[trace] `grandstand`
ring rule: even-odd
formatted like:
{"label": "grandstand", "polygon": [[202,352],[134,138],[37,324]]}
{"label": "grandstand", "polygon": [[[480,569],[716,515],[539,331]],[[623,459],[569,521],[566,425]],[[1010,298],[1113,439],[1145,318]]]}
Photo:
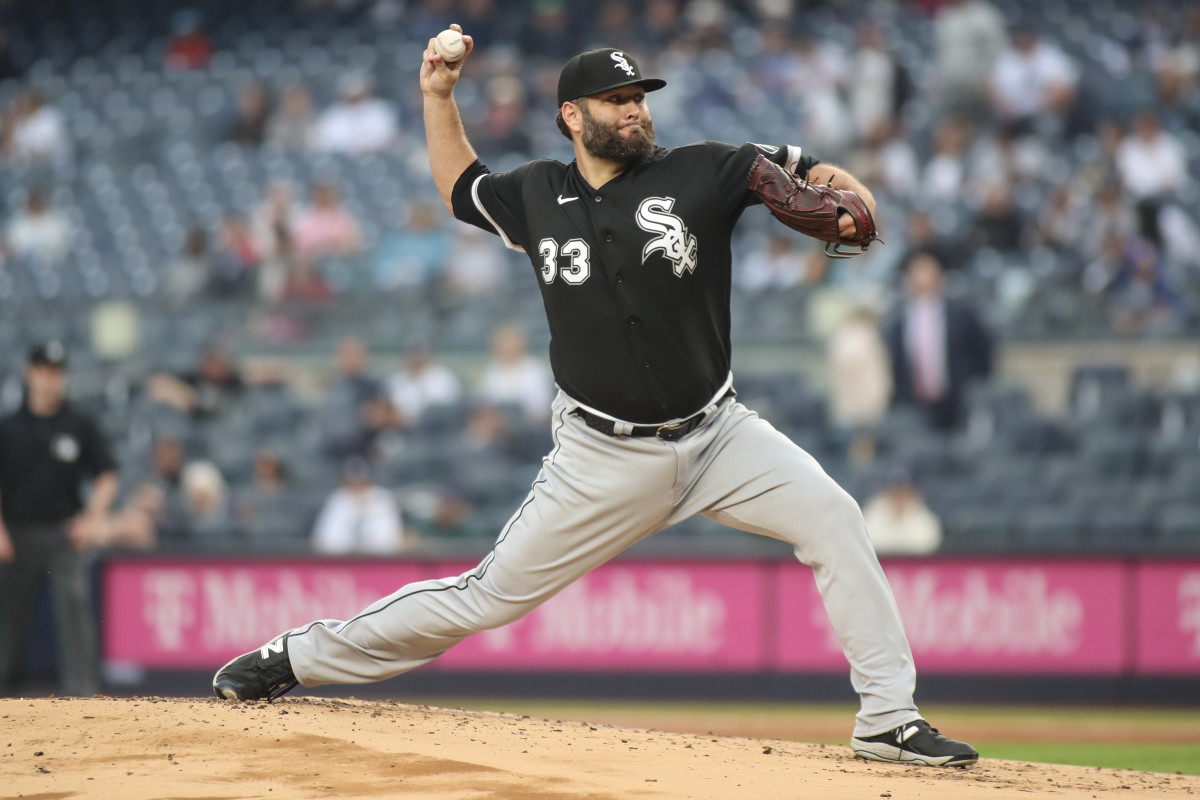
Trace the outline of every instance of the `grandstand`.
{"label": "grandstand", "polygon": [[[0,60],[5,158],[0,174],[8,240],[0,270],[0,397],[9,408],[19,399],[22,356],[30,342],[57,336],[71,348],[73,398],[101,415],[118,451],[127,501],[154,474],[153,451],[163,439],[182,442],[187,459],[212,461],[230,489],[214,520],[199,525],[172,484],[156,519],[158,548],[187,552],[306,552],[317,507],[339,481],[344,437],[359,434],[360,409],[331,400],[334,352],[347,335],[364,340],[376,380],[397,372],[411,349],[427,347],[463,380],[467,393],[410,423],[380,418],[368,430],[376,481],[395,491],[407,522],[431,549],[484,549],[525,491],[550,443],[546,426],[505,405],[502,430],[481,459],[463,454],[493,330],[515,319],[528,331],[531,352],[544,359],[549,336],[533,279],[523,258],[471,238],[438,207],[424,151],[417,69],[426,39],[455,20],[481,42],[457,93],[474,146],[495,171],[536,156],[570,159],[569,145],[554,128],[554,80],[565,57],[589,46],[616,43],[638,54],[647,73],[666,76],[671,88],[651,101],[662,145],[706,139],[804,144],[815,156],[844,164],[876,189],[885,244],[857,261],[807,268],[763,290],[733,281],[734,367],[740,398],[806,447],[861,502],[875,495],[898,465],[908,470],[946,531],[942,551],[957,553],[1179,553],[1200,551],[1200,16],[1185,2],[1161,2],[1137,14],[1116,1],[997,2],[1003,42],[1031,31],[1067,65],[1068,100],[1013,117],[983,91],[953,99],[944,72],[946,18],[975,3],[834,1],[802,4],[710,0],[588,3],[494,0],[457,4],[416,0],[47,0],[0,5],[7,50]],[[853,453],[848,432],[831,415],[825,346],[850,308],[889,309],[900,295],[902,257],[917,248],[937,248],[948,271],[947,291],[980,309],[1000,345],[1000,365],[988,381],[971,388],[962,425],[937,431],[909,409],[893,408],[873,427],[870,457]],[[384,145],[357,150],[321,143],[313,131],[354,81],[364,80],[397,122]],[[202,354],[214,348],[233,355],[240,387],[203,414],[154,390],[156,375],[193,376]],[[308,190],[322,181],[334,187],[354,231],[352,243],[304,245]],[[1184,167],[1150,188],[1131,181],[1155,164],[1134,162],[1141,115],[1183,153]],[[13,230],[41,196],[67,227],[61,246],[21,246]],[[280,250],[265,198],[281,182],[291,185],[297,253]],[[272,128],[288,91],[299,87],[310,95],[309,132],[298,139]],[[752,209],[742,223],[736,253],[745,261],[765,251],[776,222]],[[280,492],[264,499],[254,486],[256,451],[271,448],[291,474]],[[716,526],[699,517],[658,538],[666,549],[715,541]],[[58,121],[61,137],[20,136],[37,113]],[[269,99],[259,117],[242,99],[257,84]],[[815,248],[792,242],[794,263],[813,265]],[[1134,265],[1147,251],[1153,281],[1139,284]],[[920,238],[913,223],[921,213],[933,218],[932,238]],[[748,548],[744,536],[713,547]]]}

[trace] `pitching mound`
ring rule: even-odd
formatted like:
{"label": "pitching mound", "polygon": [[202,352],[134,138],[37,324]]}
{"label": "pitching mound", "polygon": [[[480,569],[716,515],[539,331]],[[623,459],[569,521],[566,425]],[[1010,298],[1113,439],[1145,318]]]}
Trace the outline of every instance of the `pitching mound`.
{"label": "pitching mound", "polygon": [[1195,777],[985,760],[968,770],[903,767],[855,760],[846,748],[761,739],[719,738],[381,702],[294,698],[267,704],[238,704],[206,699],[49,699],[0,701],[0,796],[58,800],[69,798],[120,798],[126,800],[207,800],[253,798],[355,798],[400,797],[507,800],[670,798],[910,798],[958,800],[1045,797],[1091,799],[1098,797],[1181,797],[1200,794],[1200,778]]}

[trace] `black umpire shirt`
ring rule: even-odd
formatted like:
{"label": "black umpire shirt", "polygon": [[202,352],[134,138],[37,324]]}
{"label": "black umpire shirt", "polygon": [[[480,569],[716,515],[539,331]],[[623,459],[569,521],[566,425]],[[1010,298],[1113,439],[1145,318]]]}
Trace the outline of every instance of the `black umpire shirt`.
{"label": "black umpire shirt", "polygon": [[0,506],[6,526],[62,522],[76,515],[83,507],[81,492],[85,480],[115,469],[115,462],[103,435],[91,418],[65,403],[56,414],[46,417],[35,415],[26,406],[0,420]]}
{"label": "black umpire shirt", "polygon": [[731,235],[744,208],[761,201],[746,186],[750,165],[759,153],[803,176],[817,162],[795,147],[746,144],[740,146],[708,141],[677,148],[662,150],[595,190],[584,180],[576,164],[537,159],[506,173],[491,173],[478,160],[459,177],[453,192],[454,214],[459,219],[501,236],[507,246],[527,253],[538,277],[551,334],[550,360],[557,385],[577,401],[618,419],[645,425],[689,416],[704,407],[729,378],[731,359],[730,332]]}

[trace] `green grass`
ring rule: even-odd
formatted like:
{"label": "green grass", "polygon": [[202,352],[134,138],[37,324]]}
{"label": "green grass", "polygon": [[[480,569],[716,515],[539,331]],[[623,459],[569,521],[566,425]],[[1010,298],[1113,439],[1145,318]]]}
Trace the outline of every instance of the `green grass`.
{"label": "green grass", "polygon": [[1038,744],[995,742],[981,740],[978,744],[985,757],[1010,760],[1102,767],[1143,771],[1200,775],[1200,747],[1196,744],[1155,744],[1121,743],[1116,744],[1086,743]]}
{"label": "green grass", "polygon": [[[1200,709],[1175,710],[1162,708],[953,706],[921,707],[931,722],[948,735],[972,742],[985,758],[1200,775]],[[846,704],[718,703],[651,701],[580,701],[528,699],[428,698],[420,701],[436,706],[508,712],[555,720],[607,723],[619,726],[844,745],[849,741],[855,708]]]}

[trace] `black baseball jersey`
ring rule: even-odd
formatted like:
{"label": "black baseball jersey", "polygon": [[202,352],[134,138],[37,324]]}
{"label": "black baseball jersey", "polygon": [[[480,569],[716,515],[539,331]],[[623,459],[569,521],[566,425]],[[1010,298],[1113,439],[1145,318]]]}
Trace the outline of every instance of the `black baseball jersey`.
{"label": "black baseball jersey", "polygon": [[60,522],[76,515],[83,507],[81,492],[85,480],[115,469],[115,463],[104,436],[91,418],[65,405],[53,416],[37,416],[26,407],[0,420],[0,509],[6,524]]}
{"label": "black baseball jersey", "polygon": [[507,173],[491,173],[477,161],[459,177],[452,196],[455,217],[501,236],[507,246],[527,253],[538,277],[551,333],[550,357],[556,383],[574,399],[618,419],[639,423],[655,423],[690,415],[704,407],[727,380],[731,362],[730,327],[731,231],[745,208],[760,201],[746,186],[750,165],[759,153],[802,175],[817,162],[793,146],[735,145],[709,141],[658,152],[596,190],[585,181],[575,164],[537,159]]}

